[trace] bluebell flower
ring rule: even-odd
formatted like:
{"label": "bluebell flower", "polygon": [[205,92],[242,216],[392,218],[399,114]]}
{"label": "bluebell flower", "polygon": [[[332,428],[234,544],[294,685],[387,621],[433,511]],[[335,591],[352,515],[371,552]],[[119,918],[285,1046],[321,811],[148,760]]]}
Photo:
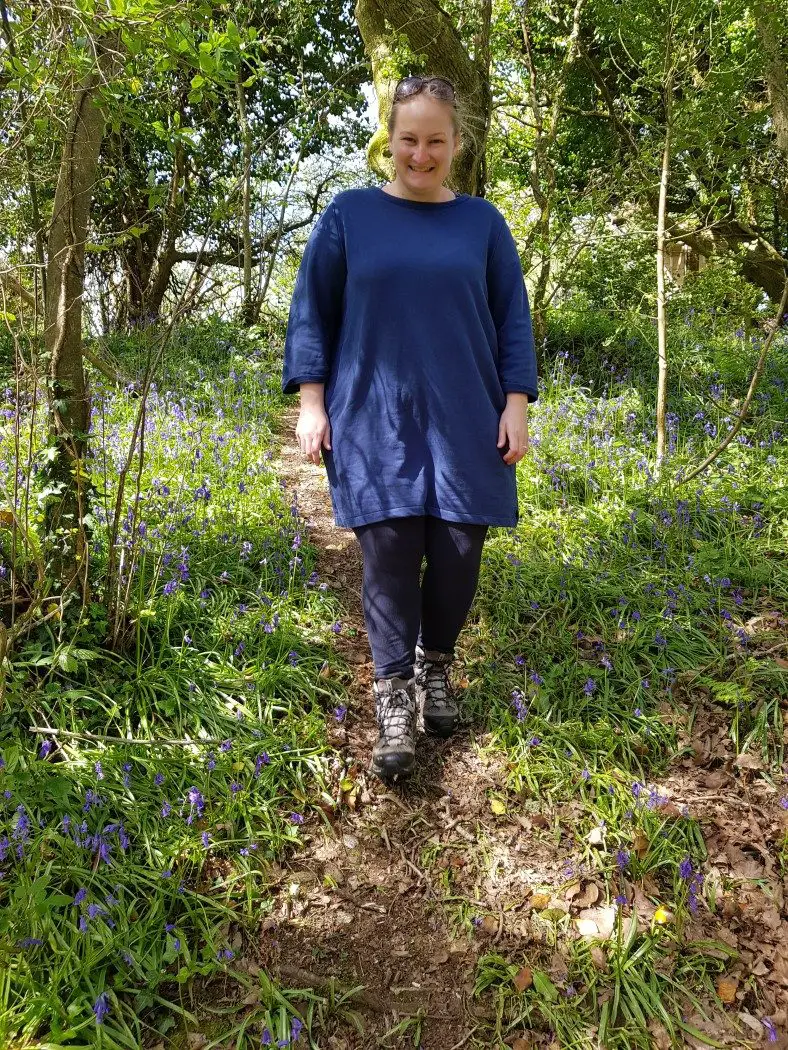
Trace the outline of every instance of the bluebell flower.
{"label": "bluebell flower", "polygon": [[778,1038],[778,1034],[777,1029],[773,1021],[768,1017],[764,1017],[761,1022],[765,1029],[768,1042],[777,1042]]}
{"label": "bluebell flower", "polygon": [[196,810],[197,817],[201,817],[204,813],[205,803],[202,793],[193,785],[187,792],[187,800],[190,806],[190,810],[187,819],[187,824],[193,823]]}
{"label": "bluebell flower", "polygon": [[110,1006],[108,997],[106,993],[101,993],[98,997],[92,1008],[95,1016],[96,1024],[99,1025],[103,1024],[106,1017],[110,1011]]}

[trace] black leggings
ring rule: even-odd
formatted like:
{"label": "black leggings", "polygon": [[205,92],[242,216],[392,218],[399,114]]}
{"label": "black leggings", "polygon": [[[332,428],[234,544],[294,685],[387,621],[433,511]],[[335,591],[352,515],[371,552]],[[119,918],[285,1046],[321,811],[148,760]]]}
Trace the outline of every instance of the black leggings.
{"label": "black leggings", "polygon": [[[354,528],[363,552],[363,602],[366,625],[377,678],[412,677],[416,642],[427,650],[451,653],[469,612],[477,586],[483,545],[488,525],[452,523],[432,516],[420,516],[389,519]],[[426,556],[426,567],[420,583],[422,561]]]}

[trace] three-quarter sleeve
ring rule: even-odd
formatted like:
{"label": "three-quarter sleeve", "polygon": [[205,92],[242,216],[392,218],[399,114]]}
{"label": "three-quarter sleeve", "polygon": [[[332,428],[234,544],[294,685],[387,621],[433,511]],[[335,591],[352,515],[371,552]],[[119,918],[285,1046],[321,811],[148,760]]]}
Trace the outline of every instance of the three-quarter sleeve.
{"label": "three-quarter sleeve", "polygon": [[296,392],[301,383],[326,383],[329,377],[333,353],[342,318],[343,298],[346,276],[346,263],[344,243],[336,207],[333,200],[322,213],[310,234],[299,268],[290,307],[285,343],[282,388],[285,394]]}
{"label": "three-quarter sleeve", "polygon": [[500,233],[487,265],[488,302],[497,333],[498,351],[498,374],[504,393],[518,392],[527,394],[531,403],[538,397],[536,357],[530,309],[520,261],[515,242],[506,222],[502,219]]}

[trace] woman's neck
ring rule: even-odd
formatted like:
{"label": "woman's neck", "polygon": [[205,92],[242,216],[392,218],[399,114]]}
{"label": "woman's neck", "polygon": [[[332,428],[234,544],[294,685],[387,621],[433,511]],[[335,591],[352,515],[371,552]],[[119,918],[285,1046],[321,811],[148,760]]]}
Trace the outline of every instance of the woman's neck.
{"label": "woman's neck", "polygon": [[446,187],[442,185],[437,191],[437,196],[433,190],[433,195],[418,196],[413,194],[400,184],[396,178],[393,182],[387,184],[382,187],[383,191],[399,198],[427,203],[443,203],[454,199],[456,195]]}

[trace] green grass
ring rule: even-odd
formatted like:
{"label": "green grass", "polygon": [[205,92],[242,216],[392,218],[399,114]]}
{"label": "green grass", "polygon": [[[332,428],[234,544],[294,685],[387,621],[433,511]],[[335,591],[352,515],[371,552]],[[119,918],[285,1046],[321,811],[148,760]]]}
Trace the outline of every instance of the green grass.
{"label": "green grass", "polygon": [[[112,495],[138,401],[117,390],[96,388],[94,600],[83,614],[47,620],[18,647],[6,677],[0,748],[0,844],[0,1044],[133,1047],[163,1038],[179,1047],[197,1012],[212,1045],[258,1046],[264,1029],[284,1041],[303,1023],[314,1047],[332,1025],[362,1026],[350,992],[285,989],[235,966],[272,902],[269,865],[301,847],[300,817],[315,815],[336,786],[325,726],[343,699],[340,677],[319,675],[323,663],[337,664],[332,642],[340,611],[317,577],[299,509],[274,468],[279,414],[277,336],[212,325],[177,332],[147,409],[145,461],[123,504],[117,553],[125,559],[105,606]],[[482,743],[505,767],[501,822],[520,810],[550,815],[545,837],[569,859],[564,879],[594,878],[603,907],[617,907],[617,925],[609,941],[577,940],[562,912],[533,917],[546,947],[520,959],[483,953],[476,970],[476,994],[492,1004],[493,1016],[474,1041],[488,1047],[523,1032],[556,1033],[563,1047],[649,1047],[657,1023],[678,1046],[689,1016],[715,1002],[714,980],[728,963],[728,948],[692,939],[686,931],[716,916],[715,884],[703,878],[707,861],[701,826],[680,798],[667,807],[659,783],[698,710],[725,721],[733,750],[755,754],[780,792],[786,675],[767,651],[785,638],[788,456],[778,421],[788,418],[783,346],[776,346],[754,420],[708,473],[688,487],[676,482],[712,446],[747,378],[747,353],[717,330],[704,343],[702,320],[679,333],[671,398],[670,455],[659,484],[653,479],[653,376],[623,373],[580,378],[577,363],[559,356],[532,415],[533,450],[520,469],[521,523],[515,530],[494,530],[487,544],[475,616],[463,638],[464,704]],[[450,868],[435,879],[456,935],[471,937],[478,909],[455,890]],[[65,737],[43,758],[29,725],[137,740],[135,744]],[[137,376],[150,348],[145,333],[111,345],[128,375]],[[632,923],[634,886],[669,914],[665,922]],[[238,1006],[211,1004],[210,987],[227,972],[242,990]],[[424,1019],[413,1016],[389,1033],[389,1042],[418,1046]],[[533,987],[518,993],[511,980],[525,962],[533,969]],[[27,509],[33,526],[41,523],[35,476]],[[13,461],[11,423],[0,438],[5,466]],[[420,862],[433,871],[441,853],[428,844]],[[555,950],[565,958],[565,979],[550,973]],[[99,1026],[93,1008],[104,994],[109,1010]],[[43,456],[46,436],[38,425],[33,448]],[[756,986],[746,1004],[758,1016]]]}

